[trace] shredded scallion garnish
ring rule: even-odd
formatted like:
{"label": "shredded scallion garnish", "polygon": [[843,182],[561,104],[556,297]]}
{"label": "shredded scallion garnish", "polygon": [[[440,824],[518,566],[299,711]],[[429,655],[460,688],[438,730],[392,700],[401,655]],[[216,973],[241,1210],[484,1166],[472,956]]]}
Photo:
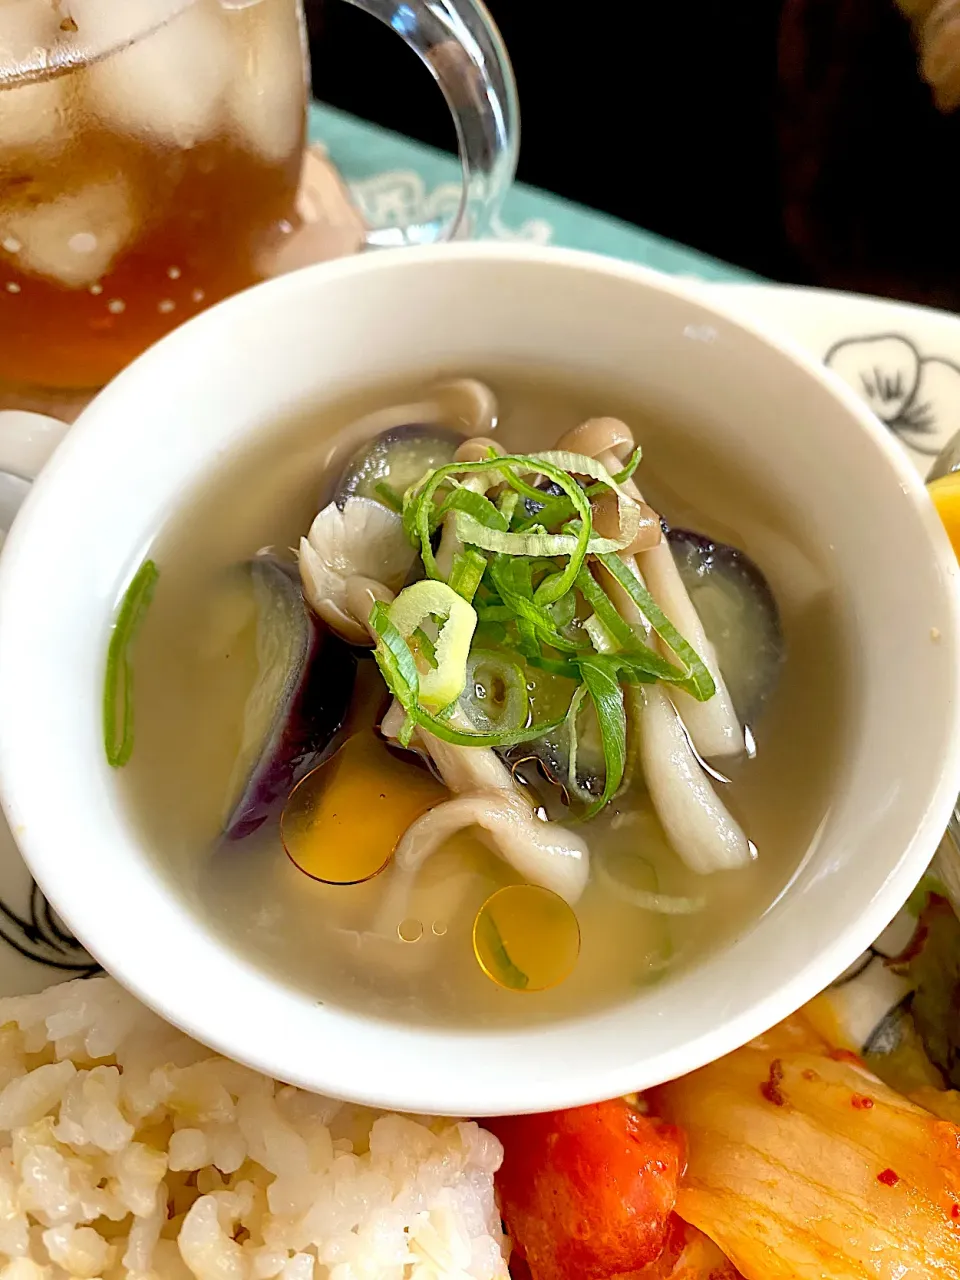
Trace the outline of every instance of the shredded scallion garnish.
{"label": "shredded scallion garnish", "polygon": [[107,656],[103,706],[104,743],[108,764],[117,769],[127,764],[132,754],[134,741],[133,675],[131,650],[135,636],[152,599],[159,573],[156,563],[146,559],[133,577],[123,597],[111,633]]}
{"label": "shredded scallion garnish", "polygon": [[478,936],[477,941],[485,944],[485,949],[489,951],[490,957],[497,967],[496,980],[506,988],[514,990],[525,990],[529,984],[529,978],[512,960],[489,910],[482,910],[476,919],[475,930],[482,938]]}
{"label": "shredded scallion garnish", "polygon": [[383,504],[399,514],[403,507],[403,501],[402,497],[390,484],[385,481],[379,481],[375,487],[375,492],[378,498]]}
{"label": "shredded scallion garnish", "polygon": [[627,592],[646,619],[652,630],[675,656],[689,678],[691,686],[689,691],[698,701],[707,701],[716,693],[716,686],[711,674],[693,648],[668,619],[647,590],[621,560],[616,555],[600,555],[599,561]]}
{"label": "shredded scallion garnish", "polygon": [[482,580],[487,564],[487,558],[473,547],[469,547],[455,554],[449,580],[450,587],[466,601],[472,603]]}
{"label": "shredded scallion garnish", "polygon": [[[626,776],[628,717],[626,687],[662,680],[702,701],[714,695],[714,683],[703,661],[663,613],[638,577],[619,555],[634,539],[641,518],[638,503],[621,487],[631,478],[642,456],[638,448],[615,475],[592,457],[565,451],[489,456],[474,462],[452,462],[429,471],[402,496],[403,529],[419,551],[426,578],[401,592],[392,606],[375,605],[369,622],[377,637],[375,656],[388,687],[405,711],[403,739],[419,728],[453,744],[503,748],[545,737],[565,724],[569,739],[570,791],[584,804],[584,819],[598,813],[620,789]],[[584,789],[576,778],[578,716],[587,707],[599,733],[605,773],[601,794]],[[535,723],[526,694],[533,674],[571,681],[572,697],[564,714]],[[623,618],[608,590],[610,576],[629,595],[667,656],[646,643],[646,632]],[[616,536],[599,536],[594,528],[592,500],[613,492],[620,524]],[[501,690],[497,712],[488,715],[481,703],[486,694],[477,675],[483,663]],[[441,570],[436,553],[441,529],[456,535],[447,573]],[[469,642],[452,622],[462,614],[473,619]],[[458,636],[454,663],[448,655],[455,632]],[[381,495],[390,506],[395,494]]]}
{"label": "shredded scallion garnish", "polygon": [[586,820],[601,810],[617,792],[623,779],[626,764],[627,748],[626,744],[627,726],[623,690],[615,674],[597,658],[583,658],[579,664],[581,674],[595,710],[601,733],[605,770],[604,790],[583,816]]}

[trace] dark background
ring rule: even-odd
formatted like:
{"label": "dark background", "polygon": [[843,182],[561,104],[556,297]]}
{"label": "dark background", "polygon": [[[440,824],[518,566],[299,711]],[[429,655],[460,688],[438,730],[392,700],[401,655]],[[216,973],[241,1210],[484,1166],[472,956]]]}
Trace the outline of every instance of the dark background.
{"label": "dark background", "polygon": [[[670,7],[647,0],[596,0],[592,5],[525,0],[486,0],[514,60],[523,115],[519,178],[776,279],[850,288],[960,307],[960,139],[957,119],[938,114],[918,70],[909,26],[891,0],[691,0]],[[453,148],[453,133],[441,96],[425,70],[392,32],[340,0],[307,0],[316,95],[334,105],[436,146]]]}

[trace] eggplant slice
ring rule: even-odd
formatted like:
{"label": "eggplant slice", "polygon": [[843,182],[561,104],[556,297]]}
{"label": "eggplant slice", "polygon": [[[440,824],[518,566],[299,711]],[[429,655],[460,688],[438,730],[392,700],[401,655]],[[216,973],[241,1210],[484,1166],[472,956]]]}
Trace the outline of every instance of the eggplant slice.
{"label": "eggplant slice", "polygon": [[[687,530],[664,527],[679,571],[714,649],[739,717],[753,727],[778,680],[784,649],[777,605],[764,575],[743,551]],[[567,790],[569,779],[569,736],[564,725],[544,737],[503,751],[504,758],[534,786],[536,779],[527,766],[532,762],[553,782]],[[602,794],[604,774],[602,743],[594,711],[587,700],[581,711],[578,730],[577,782],[582,792],[594,796]],[[574,689],[570,682],[527,668],[535,719],[552,717],[567,704]]]}
{"label": "eggplant slice", "polygon": [[[512,769],[542,800],[551,818],[563,818],[562,810],[578,799],[576,792],[571,796],[570,775],[570,742],[568,727],[564,723],[540,738],[500,750],[500,754]],[[580,800],[602,794],[605,774],[602,740],[595,711],[589,699],[584,699],[578,718],[578,740],[576,780]],[[525,672],[532,720],[546,720],[564,714],[577,687],[572,681],[526,665]],[[544,780],[553,786],[547,790],[541,785]]]}
{"label": "eggplant slice", "polygon": [[457,432],[432,423],[410,423],[384,431],[363,445],[348,461],[337,485],[334,500],[341,509],[349,497],[365,497],[393,505],[387,498],[389,494],[401,500],[406,490],[429,470],[451,462],[464,437]]}
{"label": "eggplant slice", "polygon": [[740,721],[753,725],[777,683],[784,652],[778,607],[763,573],[743,551],[687,530],[669,528],[665,529],[681,577],[714,650]]}
{"label": "eggplant slice", "polygon": [[256,612],[257,679],[246,702],[242,742],[231,780],[223,834],[234,842],[251,834],[279,810],[294,785],[320,761],[343,722],[351,700],[356,671],[356,659],[351,649],[320,622],[304,603],[296,566],[262,555],[243,567]]}

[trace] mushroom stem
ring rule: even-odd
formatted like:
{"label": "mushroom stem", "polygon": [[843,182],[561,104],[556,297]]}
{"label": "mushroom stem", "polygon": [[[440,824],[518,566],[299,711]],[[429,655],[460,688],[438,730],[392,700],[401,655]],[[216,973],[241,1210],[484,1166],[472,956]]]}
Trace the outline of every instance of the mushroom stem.
{"label": "mushroom stem", "polygon": [[[413,738],[432,760],[444,784],[455,794],[480,791],[516,793],[516,785],[510,771],[498,755],[489,747],[472,747],[449,743],[419,728]],[[381,722],[381,731],[386,738],[397,739],[406,715],[399,703],[395,700]],[[449,718],[452,727],[469,731],[474,727],[462,711],[458,708]]]}
{"label": "mushroom stem", "polygon": [[[669,541],[663,537],[656,545],[637,553],[637,562],[650,593],[673,624],[701,657],[714,680],[716,690],[712,698],[702,704],[683,691],[671,690],[670,694],[698,751],[706,758],[740,755],[745,749],[744,735],[711,643],[677,569]],[[626,492],[640,503],[644,499],[631,478],[623,486]],[[613,452],[602,456],[598,460],[607,467],[622,465]]]}
{"label": "mushroom stem", "polygon": [[[701,703],[682,691],[671,691],[670,695],[699,754],[706,758],[740,755],[745,749],[744,734],[718,664],[715,652],[680,576],[668,540],[662,537],[651,547],[637,552],[637,562],[651,595],[676,628],[700,655],[714,680],[717,692],[707,702]],[[621,468],[635,446],[634,438],[627,424],[615,418],[597,418],[586,421],[562,437],[557,447],[590,454],[613,474]],[[622,484],[623,491],[639,503],[645,502],[632,478]]]}
{"label": "mushroom stem", "polygon": [[[677,710],[662,685],[640,686],[637,699],[641,762],[652,802],[670,843],[690,869],[700,874],[743,866],[752,859],[751,847],[744,833],[728,811],[701,766]],[[636,604],[617,582],[607,574],[610,596],[622,617],[646,636],[649,628]],[[638,580],[643,580],[635,557],[621,552],[621,559]]]}
{"label": "mushroom stem", "polygon": [[676,709],[661,685],[641,686],[641,756],[645,778],[659,818],[670,843],[691,870],[700,874],[743,867],[751,860],[751,850],[745,834],[723,804],[700,765]]}
{"label": "mushroom stem", "polygon": [[[456,513],[452,512],[445,518],[439,547],[436,556],[438,570],[445,580],[449,578],[455,556],[463,550],[463,545],[457,533]],[[472,462],[484,460],[491,448],[501,455],[506,451],[495,441],[485,437],[475,437],[461,443],[454,456],[455,462]],[[495,471],[464,476],[462,486],[482,495],[501,482]]]}
{"label": "mushroom stem", "polygon": [[469,827],[479,827],[487,844],[529,882],[551,890],[573,906],[582,894],[589,876],[589,856],[586,844],[581,838],[559,824],[540,821],[520,795],[501,792],[462,795],[437,805],[412,824],[397,846],[394,860],[399,872],[413,873],[455,833]]}

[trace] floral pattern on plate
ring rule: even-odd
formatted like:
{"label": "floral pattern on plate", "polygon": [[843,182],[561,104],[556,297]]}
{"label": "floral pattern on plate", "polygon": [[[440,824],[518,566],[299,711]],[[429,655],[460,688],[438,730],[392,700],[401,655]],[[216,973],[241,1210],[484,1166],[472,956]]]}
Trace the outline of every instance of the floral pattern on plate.
{"label": "floral pattern on plate", "polygon": [[941,424],[955,420],[960,399],[960,365],[940,355],[923,355],[911,339],[903,334],[882,335],[844,339],[834,344],[825,355],[825,363],[856,391],[886,426],[914,451],[928,457],[934,457],[940,452]]}

